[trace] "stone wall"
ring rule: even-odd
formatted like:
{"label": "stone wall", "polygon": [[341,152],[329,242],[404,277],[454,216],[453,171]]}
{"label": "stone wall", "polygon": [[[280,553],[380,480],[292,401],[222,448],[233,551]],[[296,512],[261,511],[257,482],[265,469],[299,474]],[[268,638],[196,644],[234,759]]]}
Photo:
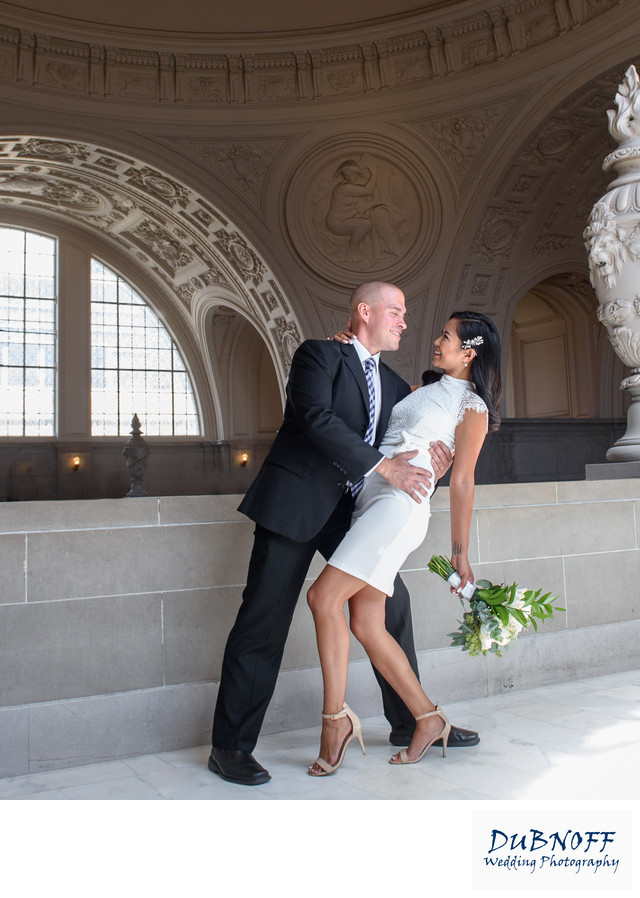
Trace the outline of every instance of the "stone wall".
{"label": "stone wall", "polygon": [[[476,472],[476,483],[496,483],[580,480],[584,478],[586,465],[604,463],[607,451],[624,432],[625,422],[619,419],[506,419],[497,433],[487,440],[482,450]],[[122,454],[125,437],[100,441],[6,440],[0,442],[0,502],[117,498],[123,497],[131,485]],[[253,480],[271,444],[269,440],[236,442],[176,441],[148,438],[150,452],[143,486],[151,496],[161,496],[244,493]],[[249,455],[248,465],[242,467],[238,461],[243,451]],[[74,471],[70,462],[77,456],[81,467]]]}
{"label": "stone wall", "polygon": [[[238,495],[83,501],[0,503],[0,775],[13,775],[207,743],[224,645],[240,599],[252,537],[252,524],[237,513]],[[424,569],[428,558],[449,548],[448,490],[444,486],[436,494],[430,532],[425,545],[408,558],[404,575],[410,591],[423,681],[434,700],[447,702],[637,667],[640,662],[640,616],[635,582],[640,558],[640,481],[620,480],[479,486],[472,526],[471,553],[476,576],[545,588],[559,595],[568,611],[510,648],[503,658],[471,658],[450,647],[447,634],[456,628],[461,609],[444,584]],[[299,603],[276,692],[263,729],[265,733],[318,724],[321,701],[321,681],[310,614],[303,600]],[[382,713],[375,680],[360,647],[354,643],[348,699],[362,716]],[[317,558],[310,576],[322,568]]]}

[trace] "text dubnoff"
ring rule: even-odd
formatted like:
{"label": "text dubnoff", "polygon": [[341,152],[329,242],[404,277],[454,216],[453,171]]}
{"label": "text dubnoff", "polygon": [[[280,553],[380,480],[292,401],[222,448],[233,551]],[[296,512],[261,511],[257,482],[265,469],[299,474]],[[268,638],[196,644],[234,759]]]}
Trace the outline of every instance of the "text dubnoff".
{"label": "text dubnoff", "polygon": [[483,860],[486,867],[503,870],[507,875],[509,871],[528,872],[534,876],[542,871],[548,872],[555,870],[572,871],[581,876],[591,874],[597,877],[599,872],[617,873],[619,862],[616,852],[616,831],[600,830],[596,831],[564,829],[552,832],[534,828],[521,832],[506,832],[495,828],[490,831]]}

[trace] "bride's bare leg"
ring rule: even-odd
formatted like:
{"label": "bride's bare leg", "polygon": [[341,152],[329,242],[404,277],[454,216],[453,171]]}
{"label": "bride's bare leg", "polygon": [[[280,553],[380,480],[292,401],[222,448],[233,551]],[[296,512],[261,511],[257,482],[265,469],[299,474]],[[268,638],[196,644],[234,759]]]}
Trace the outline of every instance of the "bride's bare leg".
{"label": "bride's bare leg", "polygon": [[[323,713],[334,714],[342,710],[346,693],[350,640],[349,629],[344,611],[345,602],[364,585],[362,581],[331,566],[327,565],[308,592],[307,599],[313,615],[324,686]],[[323,720],[320,751],[319,756],[333,766],[338,758],[342,744],[351,731],[352,725],[348,718],[344,717],[336,720]],[[321,773],[321,769],[314,764],[310,771]]]}
{"label": "bride's bare leg", "polygon": [[[364,647],[373,665],[399,695],[415,717],[432,710],[436,707],[427,696],[414,673],[403,650],[385,628],[385,594],[368,585],[349,599],[351,630]],[[426,744],[443,730],[445,725],[441,717],[435,716],[417,722],[414,736],[407,750],[408,757],[413,760],[418,757]]]}

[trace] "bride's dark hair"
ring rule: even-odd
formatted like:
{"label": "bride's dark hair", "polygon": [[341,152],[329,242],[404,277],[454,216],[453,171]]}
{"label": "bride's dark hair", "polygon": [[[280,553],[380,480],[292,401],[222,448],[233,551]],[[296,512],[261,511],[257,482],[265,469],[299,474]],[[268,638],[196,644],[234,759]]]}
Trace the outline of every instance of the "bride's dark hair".
{"label": "bride's dark hair", "polygon": [[[489,417],[488,426],[489,433],[498,430],[501,422],[498,413],[498,409],[502,392],[502,384],[500,368],[500,339],[496,326],[488,317],[478,312],[468,310],[464,311],[454,311],[449,317],[456,320],[457,335],[463,343],[481,335],[483,343],[473,346],[476,355],[471,364],[471,378],[477,393],[487,405]],[[423,372],[422,379],[423,385],[439,380],[443,374],[431,370]]]}

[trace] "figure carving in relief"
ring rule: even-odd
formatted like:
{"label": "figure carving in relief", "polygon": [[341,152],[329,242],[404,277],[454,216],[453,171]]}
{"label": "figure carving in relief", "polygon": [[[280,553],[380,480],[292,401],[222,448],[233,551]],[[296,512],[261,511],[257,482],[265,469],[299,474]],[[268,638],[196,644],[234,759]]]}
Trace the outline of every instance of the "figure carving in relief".
{"label": "figure carving in relief", "polygon": [[420,55],[394,61],[395,63],[396,79],[397,83],[405,83],[424,79],[428,74],[428,66],[424,55]]}
{"label": "figure carving in relief", "polygon": [[191,94],[191,98],[195,100],[208,101],[224,101],[226,97],[226,91],[223,77],[211,77],[209,78],[193,78],[189,79],[188,84]]}
{"label": "figure carving in relief", "polygon": [[335,91],[343,92],[352,88],[358,78],[359,73],[358,70],[341,71],[330,73],[327,78],[329,84]]}
{"label": "figure carving in relief", "polygon": [[315,200],[314,223],[322,238],[326,255],[336,262],[347,262],[358,268],[378,267],[385,262],[391,263],[402,254],[404,240],[409,234],[407,205],[408,183],[396,169],[384,162],[365,156],[345,159],[338,167],[333,176],[332,186],[324,186]]}
{"label": "figure carving in relief", "polygon": [[139,98],[149,98],[153,97],[156,91],[156,87],[155,76],[151,75],[123,72],[118,72],[116,82],[120,94],[124,96]]}
{"label": "figure carving in relief", "polygon": [[57,86],[64,89],[82,89],[84,85],[84,77],[83,70],[76,65],[59,63],[49,63],[46,67],[46,71],[50,76],[53,83]]}
{"label": "figure carving in relief", "polygon": [[296,93],[294,76],[280,75],[270,75],[257,79],[256,95],[259,100],[288,99],[295,98]]}

